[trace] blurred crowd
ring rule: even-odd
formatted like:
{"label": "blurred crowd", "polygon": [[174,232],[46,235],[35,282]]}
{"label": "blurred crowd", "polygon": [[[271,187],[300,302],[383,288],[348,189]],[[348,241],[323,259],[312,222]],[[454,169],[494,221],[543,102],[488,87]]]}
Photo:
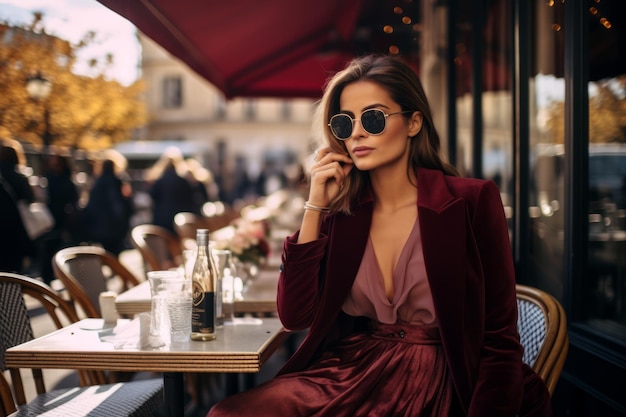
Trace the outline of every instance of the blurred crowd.
{"label": "blurred crowd", "polygon": [[[237,188],[229,187],[227,194],[217,178],[197,160],[184,157],[177,147],[168,148],[152,166],[144,171],[139,187],[128,175],[126,158],[118,152],[110,149],[102,152],[90,160],[91,171],[88,179],[77,180],[79,173],[75,171],[69,155],[53,153],[44,156],[42,174],[34,180],[19,141],[0,137],[0,177],[2,184],[0,188],[0,270],[20,273],[41,278],[49,284],[53,279],[52,258],[59,249],[80,244],[98,244],[115,255],[131,247],[128,235],[133,226],[144,223],[156,224],[176,233],[174,218],[177,213],[186,211],[202,216],[205,203],[218,200],[242,206],[257,198],[287,187],[302,187],[304,179],[301,167],[291,178],[280,168],[268,162],[255,181],[250,181],[243,169],[230,176],[230,180],[237,180]],[[37,201],[45,203],[54,219],[54,227],[36,239],[30,239],[23,225],[17,206],[18,201],[29,203]]]}

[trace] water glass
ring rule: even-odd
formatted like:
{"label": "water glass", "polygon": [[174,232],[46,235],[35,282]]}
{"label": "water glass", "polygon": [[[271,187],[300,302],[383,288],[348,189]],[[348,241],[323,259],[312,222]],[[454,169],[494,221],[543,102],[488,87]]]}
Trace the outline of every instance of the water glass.
{"label": "water glass", "polygon": [[192,289],[191,280],[187,279],[178,271],[151,271],[147,273],[151,289],[152,303],[150,333],[150,344],[154,347],[162,346],[166,344],[187,342],[190,338],[191,328]]}

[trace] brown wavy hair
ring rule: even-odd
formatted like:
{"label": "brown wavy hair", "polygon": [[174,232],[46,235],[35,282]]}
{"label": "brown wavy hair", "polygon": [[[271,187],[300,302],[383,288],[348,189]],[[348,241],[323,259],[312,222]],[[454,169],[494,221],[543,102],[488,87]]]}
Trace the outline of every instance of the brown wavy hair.
{"label": "brown wavy hair", "polygon": [[[401,110],[410,112],[402,116],[408,119],[414,111],[420,112],[423,118],[422,128],[412,139],[410,143],[408,170],[414,172],[419,167],[441,170],[446,175],[459,176],[456,168],[448,162],[441,152],[440,139],[434,125],[430,107],[421,83],[416,73],[401,59],[386,55],[369,55],[356,58],[349,63],[346,68],[336,74],[327,82],[324,94],[317,108],[314,125],[318,129],[323,129],[318,136],[325,145],[330,146],[331,151],[348,155],[344,142],[336,139],[328,126],[331,117],[340,112],[340,97],[346,85],[358,81],[369,81],[374,82],[384,88],[393,100],[401,106]],[[341,211],[349,214],[353,203],[369,188],[369,175],[367,171],[352,169],[337,197],[330,202],[331,211]]]}

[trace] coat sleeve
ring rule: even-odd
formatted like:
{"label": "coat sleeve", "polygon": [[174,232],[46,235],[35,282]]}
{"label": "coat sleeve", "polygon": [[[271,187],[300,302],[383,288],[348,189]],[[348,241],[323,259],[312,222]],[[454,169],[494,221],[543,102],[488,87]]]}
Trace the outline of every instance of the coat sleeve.
{"label": "coat sleeve", "polygon": [[470,213],[475,242],[478,250],[484,276],[484,337],[480,354],[477,379],[468,412],[468,417],[480,417],[488,415],[507,416],[516,416],[522,400],[522,351],[517,330],[517,309],[514,268],[507,224],[498,188],[492,181],[486,181],[480,188],[473,211]]}
{"label": "coat sleeve", "polygon": [[322,293],[322,280],[326,249],[328,241],[327,228],[327,222],[322,227],[319,239],[303,244],[296,244],[299,231],[285,240],[283,248],[281,271],[279,275],[277,298],[277,307],[279,318],[286,329],[294,331],[306,329],[310,327],[317,312],[320,297]]}

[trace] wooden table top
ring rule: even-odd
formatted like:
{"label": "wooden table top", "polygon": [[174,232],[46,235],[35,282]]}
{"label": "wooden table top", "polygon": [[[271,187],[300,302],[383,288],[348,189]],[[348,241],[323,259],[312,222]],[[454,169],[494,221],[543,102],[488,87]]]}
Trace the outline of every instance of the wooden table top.
{"label": "wooden table top", "polygon": [[[234,308],[236,314],[255,313],[274,313],[277,311],[276,302],[276,296],[278,277],[279,273],[277,269],[270,269],[260,271],[259,275],[252,284],[244,289],[242,300],[236,300]],[[115,303],[117,312],[122,316],[131,317],[139,313],[146,312],[151,310],[151,296],[149,282],[144,280],[140,285],[133,287],[117,296]]]}
{"label": "wooden table top", "polygon": [[[96,370],[172,372],[242,372],[251,373],[258,372],[267,359],[284,341],[287,334],[277,318],[264,318],[262,319],[240,319],[242,324],[230,325],[217,329],[217,338],[212,341],[192,341],[159,348],[144,347],[138,348],[132,337],[138,342],[140,329],[139,320],[119,320],[117,327],[105,324],[103,319],[85,319],[64,328],[6,350],[6,367],[11,368],[43,368]],[[121,334],[125,337],[126,343],[120,343]]]}

